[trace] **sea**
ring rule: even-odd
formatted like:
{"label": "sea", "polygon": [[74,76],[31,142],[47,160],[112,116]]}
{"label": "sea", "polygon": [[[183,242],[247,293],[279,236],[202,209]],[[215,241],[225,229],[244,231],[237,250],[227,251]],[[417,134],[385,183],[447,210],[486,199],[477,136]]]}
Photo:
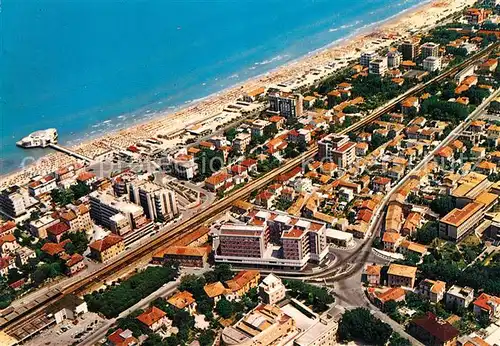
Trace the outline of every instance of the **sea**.
{"label": "sea", "polygon": [[165,111],[172,112],[191,103],[255,76],[262,74],[328,45],[337,43],[362,30],[420,4],[426,0],[117,0],[0,0],[0,174],[20,169],[28,157],[39,157],[51,149],[21,149],[14,146],[17,140],[36,130],[54,127],[59,131],[60,144],[71,145],[150,119]]}

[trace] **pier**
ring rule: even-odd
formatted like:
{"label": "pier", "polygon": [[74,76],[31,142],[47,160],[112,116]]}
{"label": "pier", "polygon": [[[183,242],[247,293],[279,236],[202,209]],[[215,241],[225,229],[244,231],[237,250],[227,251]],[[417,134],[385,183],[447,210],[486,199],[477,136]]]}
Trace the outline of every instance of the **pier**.
{"label": "pier", "polygon": [[50,147],[56,150],[64,153],[74,157],[88,162],[92,162],[93,160],[90,158],[86,156],[80,154],[76,152],[61,146],[56,144],[49,144],[49,148]]}

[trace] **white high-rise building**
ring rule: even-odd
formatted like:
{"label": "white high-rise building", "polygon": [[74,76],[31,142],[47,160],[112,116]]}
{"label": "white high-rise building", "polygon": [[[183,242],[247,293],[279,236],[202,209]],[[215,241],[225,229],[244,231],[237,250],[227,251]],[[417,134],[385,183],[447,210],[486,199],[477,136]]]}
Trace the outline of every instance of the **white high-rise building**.
{"label": "white high-rise building", "polygon": [[369,73],[371,74],[375,74],[380,76],[384,76],[387,72],[388,68],[388,61],[387,57],[380,57],[378,58],[370,61],[369,66]]}
{"label": "white high-rise building", "polygon": [[378,58],[378,54],[377,53],[373,51],[368,51],[370,52],[365,52],[361,54],[360,61],[360,65],[367,67],[369,67],[370,62],[375,59]]}
{"label": "white high-rise building", "polygon": [[132,202],[142,206],[147,218],[151,220],[156,220],[164,222],[172,219],[178,215],[179,211],[175,192],[166,188],[148,181],[142,181],[130,185],[130,199]]}

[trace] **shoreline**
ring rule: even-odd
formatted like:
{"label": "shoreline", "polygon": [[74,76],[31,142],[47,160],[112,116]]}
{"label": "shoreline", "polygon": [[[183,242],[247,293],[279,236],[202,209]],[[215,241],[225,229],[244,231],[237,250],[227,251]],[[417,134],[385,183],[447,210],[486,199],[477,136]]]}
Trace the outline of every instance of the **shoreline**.
{"label": "shoreline", "polygon": [[[260,86],[274,84],[295,78],[316,66],[322,66],[335,61],[348,61],[357,57],[362,50],[374,50],[386,48],[392,43],[408,36],[411,30],[417,31],[434,26],[443,18],[465,7],[474,4],[473,0],[428,0],[412,6],[383,20],[368,24],[356,29],[351,33],[328,44],[276,67],[268,71],[232,85],[201,98],[176,106],[155,112],[153,116],[134,123],[124,124],[124,128],[113,130],[104,135],[98,134],[94,137],[86,138],[68,147],[84,155],[92,157],[111,148],[124,148],[142,139],[170,133],[183,129],[188,125],[202,123],[222,112],[223,108],[229,103],[233,102],[246,91],[252,90]],[[77,160],[66,155],[57,152],[44,155],[26,167],[21,167],[13,171],[0,175],[0,184],[3,188],[10,185],[26,183],[33,175],[45,174],[76,161]],[[382,41],[375,44],[374,41]]]}

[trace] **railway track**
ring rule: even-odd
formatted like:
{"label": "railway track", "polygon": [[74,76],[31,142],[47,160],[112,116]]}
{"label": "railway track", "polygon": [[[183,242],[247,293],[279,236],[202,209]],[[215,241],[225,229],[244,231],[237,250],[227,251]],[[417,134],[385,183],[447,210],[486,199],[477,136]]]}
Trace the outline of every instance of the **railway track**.
{"label": "railway track", "polygon": [[[59,292],[38,302],[32,307],[21,312],[15,312],[0,318],[0,330],[7,333],[14,330],[30,319],[34,314],[38,314],[63,296],[69,294],[80,294],[95,284],[103,282],[109,276],[127,268],[134,269],[133,264],[152,257],[153,252],[162,246],[171,244],[184,235],[192,231],[209,219],[228,209],[235,201],[247,197],[252,191],[260,189],[272,182],[276,177],[287,172],[314,157],[317,152],[317,145],[313,145],[310,149],[260,178],[250,182],[240,189],[218,201],[194,217],[166,232],[160,234],[148,243],[127,253],[113,262],[84,278],[65,287]],[[459,71],[471,65],[479,59],[485,56],[498,47],[498,43],[490,46],[459,64],[427,82],[415,86],[354,124],[340,132],[339,134],[345,134],[356,131],[390,111],[404,99],[422,91],[428,86],[454,75]]]}

